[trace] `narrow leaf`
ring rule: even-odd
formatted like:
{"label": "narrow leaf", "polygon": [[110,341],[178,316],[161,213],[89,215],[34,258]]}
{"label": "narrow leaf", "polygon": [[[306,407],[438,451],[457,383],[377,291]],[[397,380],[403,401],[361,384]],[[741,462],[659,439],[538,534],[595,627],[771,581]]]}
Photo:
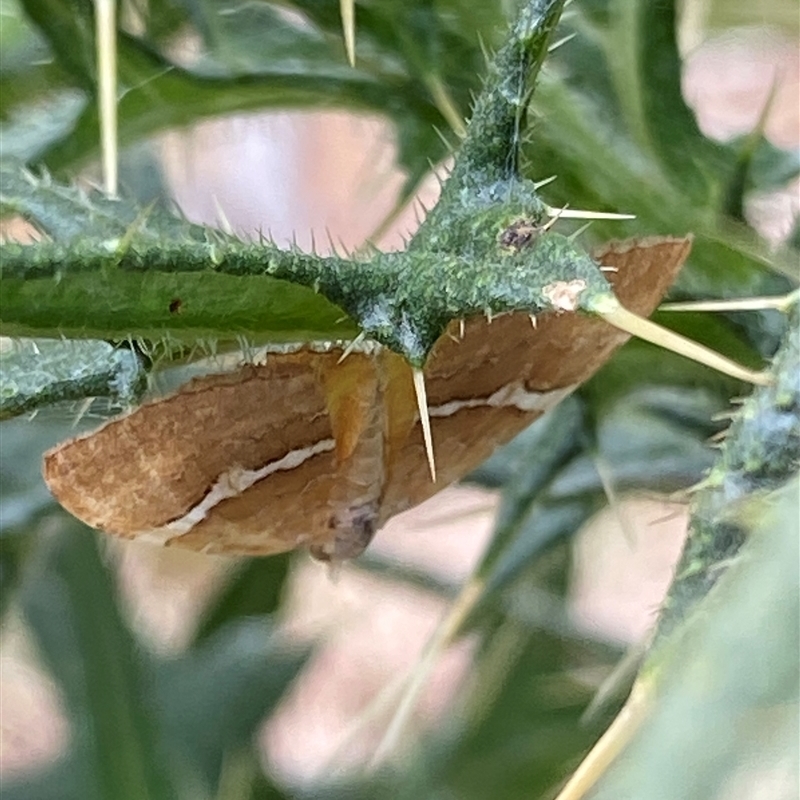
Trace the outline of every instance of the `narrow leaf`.
{"label": "narrow leaf", "polygon": [[56,528],[43,548],[21,593],[21,605],[44,660],[60,686],[73,723],[74,751],[84,763],[84,798],[111,798],[138,800],[173,797],[169,772],[156,727],[152,699],[148,695],[151,667],[142,652],[138,650],[121,617],[109,573],[100,560],[93,532],[60,514],[51,521]]}

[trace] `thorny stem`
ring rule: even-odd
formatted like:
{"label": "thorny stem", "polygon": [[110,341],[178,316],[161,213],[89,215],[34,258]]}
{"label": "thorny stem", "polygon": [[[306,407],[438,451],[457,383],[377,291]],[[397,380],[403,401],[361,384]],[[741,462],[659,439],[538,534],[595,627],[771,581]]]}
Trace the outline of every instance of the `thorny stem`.
{"label": "thorny stem", "polygon": [[556,800],[581,800],[585,798],[632,739],[648,714],[658,682],[657,662],[661,647],[691,615],[735,558],[747,537],[742,521],[737,515],[737,509],[746,499],[776,490],[790,481],[800,467],[800,338],[797,333],[800,309],[795,298],[795,306],[790,311],[791,327],[774,361],[769,384],[756,390],[735,416],[718,462],[694,498],[687,540],[655,632],[654,643],[625,706],[577,769]]}

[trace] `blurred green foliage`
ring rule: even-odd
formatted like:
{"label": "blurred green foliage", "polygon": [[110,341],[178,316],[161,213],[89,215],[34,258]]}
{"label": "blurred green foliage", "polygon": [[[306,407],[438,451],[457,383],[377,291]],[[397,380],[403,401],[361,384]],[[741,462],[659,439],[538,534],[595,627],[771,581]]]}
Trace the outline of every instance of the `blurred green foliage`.
{"label": "blurred green foliage", "polygon": [[[745,387],[644,344],[631,342],[581,392],[488,461],[471,479],[504,490],[495,538],[480,569],[489,587],[468,625],[481,641],[455,713],[412,747],[409,758],[372,776],[319,779],[313,787],[280,786],[262,769],[252,738],[306,662],[309,653],[279,633],[283,592],[295,555],[242,563],[206,611],[191,645],[177,658],[158,657],[137,640],[119,602],[114,560],[102,556],[93,535],[52,506],[38,473],[42,450],[73,433],[60,412],[2,422],[0,464],[0,602],[4,616],[21,615],[62,696],[72,730],[67,755],[46,771],[3,783],[4,798],[137,798],[547,798],[578,762],[623,698],[613,697],[605,717],[586,727],[579,722],[593,692],[576,676],[610,671],[621,652],[577,629],[566,612],[570,538],[605,502],[604,481],[621,490],[671,491],[697,482],[715,459],[705,440],[721,427],[711,420]],[[524,169],[534,179],[559,176],[544,194],[552,205],[636,212],[635,223],[596,223],[586,237],[595,240],[638,234],[696,234],[692,258],[674,291],[677,298],[783,293],[795,285],[796,249],[770,250],[742,213],[750,192],[782,186],[800,172],[799,154],[773,148],[759,132],[724,144],[704,137],[681,96],[675,3],[644,0],[586,0],[573,5],[559,32],[576,37],[551,55],[533,100]],[[486,65],[482,49],[493,50],[503,35],[505,2],[371,0],[357,5],[357,65],[346,66],[337,4],[328,0],[252,4],[222,0],[153,0],[129,6],[139,24],[120,33],[120,141],[131,147],[170,127],[246,109],[337,107],[384,114],[395,126],[399,163],[407,174],[401,203],[458,140],[447,124],[451,109],[466,119]],[[796,518],[785,496],[774,508],[769,530],[753,532],[754,547],[664,660],[668,677],[656,715],[631,757],[618,764],[602,797],[713,797],[733,772],[773,739],[721,737],[757,713],[790,731],[797,712],[796,569]],[[90,1],[2,0],[0,34],[0,128],[4,153],[64,180],[99,154],[92,7]],[[745,315],[691,315],[668,323],[744,362],[756,363],[777,349],[786,321],[776,312]],[[13,182],[4,171],[0,211],[21,213],[49,231],[80,224],[89,198],[54,182],[43,203],[41,184]],[[74,364],[100,363],[82,378],[83,395],[105,395],[122,404],[135,394],[134,353],[92,343]],[[23,395],[32,409],[44,385],[57,386],[65,354],[44,349]],[[453,588],[366,558],[361,567],[450,596]],[[742,3],[710,5],[713,26],[752,20]],[[327,330],[332,308],[307,306],[298,294],[303,330]],[[13,373],[20,349],[3,355],[2,399],[21,396]],[[199,56],[187,64],[173,61],[174,41],[188,34],[197,41]],[[794,739],[773,744],[779,760],[796,754]],[[703,667],[714,670],[714,692],[698,687]],[[131,218],[123,204],[109,212],[111,224]],[[704,754],[688,766],[676,767],[687,752]],[[776,22],[786,18],[784,4],[774,2]],[[90,225],[82,234],[108,236]]]}

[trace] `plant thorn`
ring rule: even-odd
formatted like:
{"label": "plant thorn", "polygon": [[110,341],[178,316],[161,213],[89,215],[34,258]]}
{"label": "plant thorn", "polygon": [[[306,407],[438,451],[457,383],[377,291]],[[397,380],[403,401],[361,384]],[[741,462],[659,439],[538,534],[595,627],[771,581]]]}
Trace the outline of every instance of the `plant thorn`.
{"label": "plant thorn", "polygon": [[428,464],[432,480],[435,484],[436,480],[436,472],[431,427],[430,418],[428,408],[424,374],[422,370],[415,367],[413,370],[413,381],[422,430]]}

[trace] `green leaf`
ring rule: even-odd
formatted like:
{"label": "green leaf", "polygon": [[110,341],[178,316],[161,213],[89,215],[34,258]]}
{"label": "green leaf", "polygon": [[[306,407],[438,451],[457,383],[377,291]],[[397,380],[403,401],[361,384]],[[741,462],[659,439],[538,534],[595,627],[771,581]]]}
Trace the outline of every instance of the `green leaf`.
{"label": "green leaf", "polygon": [[[480,683],[472,689],[477,699],[496,691],[497,696],[484,719],[463,741],[448,766],[448,782],[463,800],[483,800],[488,797],[510,800],[546,797],[596,736],[596,732],[581,729],[579,722],[583,710],[590,700],[590,692],[568,676],[568,670],[577,666],[572,650],[580,650],[580,644],[542,633],[527,636],[518,628],[499,633],[495,638],[496,652],[486,654],[485,661],[495,658],[493,675],[484,674]],[[593,663],[587,656],[592,652],[587,648],[582,654],[584,662]],[[503,646],[512,653],[496,653]],[[508,642],[513,635],[518,641]]]}
{"label": "green leaf", "polygon": [[0,422],[0,623],[13,603],[25,574],[27,561],[36,554],[36,532],[40,518],[54,507],[54,501],[41,478],[41,454],[71,432],[69,424],[42,416],[34,423],[26,419]]}
{"label": "green leaf", "polygon": [[90,237],[100,240],[110,240],[109,245],[113,248],[128,238],[152,242],[165,238],[204,242],[214,235],[212,230],[189,223],[178,214],[172,213],[156,202],[145,209],[129,198],[108,198],[98,190],[86,190],[77,186],[55,182],[47,172],[39,175],[26,169],[16,160],[5,158],[0,162],[0,211],[4,214],[19,214],[56,242],[73,242]]}
{"label": "green leaf", "polygon": [[776,146],[764,137],[760,137],[752,156],[748,171],[748,188],[757,191],[767,191],[779,189],[786,186],[800,175],[800,149],[784,149]]}
{"label": "green leaf", "polygon": [[[641,341],[633,339],[624,345],[580,390],[581,397],[585,398],[594,416],[601,417],[606,413],[612,413],[617,405],[625,406],[631,395],[657,388],[673,389],[690,393],[696,388],[717,400],[711,404],[712,414],[725,409],[732,394],[745,391],[741,383],[672,352]],[[687,335],[699,335],[707,342],[714,342],[713,335],[718,333],[721,350],[742,358],[745,363],[757,366],[753,353],[731,330],[731,325],[709,314],[699,315],[686,312],[687,320],[680,324],[683,312],[666,315],[666,311],[659,319]]]}
{"label": "green leaf", "polygon": [[214,0],[196,4],[191,11],[192,22],[203,37],[205,49],[198,66],[207,73],[238,75],[276,72],[338,75],[342,77],[353,74],[343,57],[338,41],[298,17],[285,14],[275,5],[267,3],[244,5],[228,0]]}
{"label": "green leaf", "polygon": [[69,72],[76,83],[87,90],[93,88],[95,81],[94,32],[94,20],[91,0],[78,0],[67,5],[55,0],[19,0],[27,16],[47,38],[49,45],[63,67]]}
{"label": "green leaf", "polygon": [[31,537],[25,531],[17,530],[2,530],[0,541],[0,624],[5,619],[5,615],[12,602],[24,574],[25,563],[32,549]]}
{"label": "green leaf", "polygon": [[[451,752],[441,753],[441,761],[432,767],[440,785],[463,800],[494,798],[501,800],[529,800],[552,797],[555,788],[597,736],[597,730],[581,727],[580,718],[593,693],[590,688],[573,677],[582,670],[607,670],[618,656],[618,650],[579,632],[571,625],[556,593],[546,592],[545,585],[560,585],[561,592],[566,581],[567,560],[564,547],[549,551],[552,558],[543,560],[528,572],[526,581],[519,586],[515,616],[483,629],[486,637],[476,662],[474,674],[460,694],[465,700],[443,733],[451,740]],[[542,599],[543,592],[551,598],[551,608]]]}
{"label": "green leaf", "polygon": [[7,420],[0,423],[0,488],[0,535],[13,534],[19,531],[28,531],[42,513],[54,503],[41,477],[42,456],[44,451],[76,432],[71,425],[71,421],[49,414],[38,416],[35,421],[24,419]]}
{"label": "green leaf", "polygon": [[608,469],[608,478],[616,491],[634,491],[671,492],[687,487],[698,481],[713,462],[713,452],[707,443],[708,438],[721,428],[711,420],[725,405],[702,390],[676,389],[666,386],[649,388],[645,386],[619,402],[599,419],[596,431],[596,452],[592,463],[585,466],[592,483],[581,483],[577,463],[563,473],[552,487],[552,494],[559,498],[562,493],[593,490],[604,495],[597,470],[599,464]]}
{"label": "green leaf", "polygon": [[[184,26],[193,25],[202,42],[202,58],[189,70],[165,59],[156,42],[121,34],[118,39],[119,80],[124,92],[120,104],[120,141],[128,144],[165,127],[185,124],[202,117],[259,107],[302,107],[323,102],[376,111],[389,117],[396,126],[400,161],[409,176],[402,195],[407,198],[432,163],[447,154],[438,132],[447,129],[446,117],[465,114],[484,64],[478,36],[487,44],[495,40],[501,11],[498,3],[487,3],[479,12],[461,7],[446,14],[418,2],[412,6],[383,3],[360,10],[359,18],[359,59],[356,71],[346,66],[341,45],[339,11],[330,5],[311,2],[294,4],[294,10],[303,9],[313,25],[301,18],[278,13],[269,4],[249,5],[221,2],[188,5]],[[94,56],[90,8],[66,21],[43,0],[26,0],[33,16],[80,86],[92,89]],[[93,104],[87,104],[74,130],[59,143],[35,155],[55,170],[73,169],[97,151],[97,115]],[[149,32],[159,41],[179,27],[180,14],[157,2],[146,17]],[[70,53],[63,53],[63,41],[70,41]]]}
{"label": "green leaf", "polygon": [[151,677],[150,664],[136,646],[119,613],[110,575],[102,565],[93,533],[75,521],[60,514],[50,520],[51,530],[21,591],[21,607],[44,661],[61,688],[73,725],[73,750],[81,760],[83,797],[103,800],[110,797],[135,800],[174,797],[168,766],[155,723],[156,708],[149,693]]}
{"label": "green leaf", "polygon": [[579,450],[583,426],[583,410],[580,402],[573,397],[566,400],[530,428],[524,439],[525,452],[517,453],[519,468],[506,484],[492,540],[481,562],[478,573],[487,579],[487,592],[494,591],[518,574],[548,545],[560,536],[572,534],[585,520],[588,509],[581,503],[564,506],[548,506],[545,498],[548,487],[560,470]]}
{"label": "green leaf", "polygon": [[28,776],[19,776],[12,779],[3,779],[3,800],[82,800],[87,797],[85,787],[84,774],[76,758],[68,756],[47,769]]}
{"label": "green leaf", "polygon": [[0,69],[4,73],[21,71],[30,66],[32,61],[47,57],[49,54],[47,45],[26,18],[19,3],[15,0],[4,0],[2,8],[3,18],[3,24],[0,30]]}
{"label": "green leaf", "polygon": [[745,221],[745,204],[746,196],[749,191],[765,191],[774,190],[785,186],[800,173],[800,150],[788,151],[774,146],[763,134],[763,127],[767,110],[765,109],[754,130],[744,136],[736,138],[727,144],[729,151],[733,153],[735,161],[734,168],[723,198],[723,209],[728,216],[739,221]]}
{"label": "green leaf", "polygon": [[251,748],[247,748],[235,753],[227,753],[218,791],[216,796],[220,798],[241,798],[241,800],[292,800],[263,772],[258,754]]}
{"label": "green leaf", "polygon": [[800,34],[800,22],[796,13],[796,3],[792,0],[771,0],[756,7],[747,0],[711,0],[705,11],[706,17],[705,22],[709,29],[718,30],[757,25],[782,29],[785,34],[796,40]]}
{"label": "green leaf", "polygon": [[[487,594],[511,582],[552,543],[575,533],[607,501],[605,485],[597,469],[606,468],[612,487],[618,491],[644,490],[673,491],[697,482],[714,461],[705,440],[720,428],[711,421],[714,414],[726,408],[731,392],[739,385],[668,353],[665,360],[672,372],[660,362],[660,352],[645,344],[631,343],[580,392],[588,401],[594,433],[590,436],[578,398],[571,398],[500,450],[473,478],[504,489],[494,537],[480,569],[488,576]],[[676,383],[684,383],[684,389],[673,388]]]}
{"label": "green leaf", "polygon": [[[120,145],[126,146],[165,128],[183,126],[199,119],[242,111],[273,108],[303,108],[320,105],[381,113],[397,121],[401,159],[417,183],[428,167],[422,165],[422,141],[432,146],[427,155],[445,150],[433,129],[446,126],[442,116],[415,88],[401,82],[387,83],[363,72],[337,69],[311,72],[301,66],[295,73],[278,64],[255,72],[228,76],[197,73],[175,65],[129,36],[119,35],[118,54],[121,78],[129,87],[118,103]],[[98,111],[93,103],[85,107],[70,135],[38,155],[36,159],[55,172],[73,171],[97,153],[99,134]]]}
{"label": "green leaf", "polygon": [[37,555],[37,531],[42,517],[52,511],[55,504],[41,477],[42,453],[75,432],[69,421],[55,418],[53,414],[39,414],[36,420],[19,419],[0,422],[0,623],[14,602],[25,575],[28,561]]}
{"label": "green leaf", "polygon": [[291,557],[288,553],[262,558],[249,558],[238,565],[220,593],[204,611],[195,636],[195,642],[203,642],[231,622],[246,617],[267,615],[278,611],[289,569]]}
{"label": "green leaf", "polygon": [[91,341],[12,340],[7,349],[0,352],[0,419],[4,419],[50,403],[88,397],[107,397],[117,406],[126,407],[138,398],[146,387],[146,373],[137,355],[129,349],[115,347],[105,342]]}
{"label": "green leaf", "polygon": [[204,339],[229,341],[236,336],[249,338],[253,342],[291,342],[348,338],[357,332],[355,326],[340,309],[310,289],[266,276],[234,276],[211,273],[174,273],[88,272],[55,280],[47,278],[32,281],[3,277],[2,331],[5,336],[25,336],[46,335],[59,328],[65,336],[113,339],[140,338],[158,341],[165,337],[189,343]]}
{"label": "green leaf", "polygon": [[238,751],[248,743],[262,721],[275,706],[305,662],[309,650],[291,644],[274,632],[272,626],[261,617],[229,623],[182,656],[159,666],[155,691],[165,738],[179,755],[182,762],[193,764],[212,790],[216,788],[226,753]]}
{"label": "green leaf", "polygon": [[597,495],[579,498],[554,501],[545,496],[540,498],[529,498],[524,511],[513,528],[514,536],[508,542],[503,551],[499,553],[492,569],[489,573],[485,590],[488,596],[513,582],[550,547],[577,534],[602,505],[602,495]]}
{"label": "green leaf", "polygon": [[[203,226],[193,225],[155,205],[144,210],[130,200],[113,200],[54,182],[47,176],[39,178],[7,162],[3,163],[0,207],[21,214],[58,241],[70,243],[71,253],[88,246],[85,257],[39,261],[48,249],[60,244],[4,245],[2,323],[4,336],[66,335],[118,340],[135,337],[159,340],[166,336],[190,341],[205,337],[230,339],[241,335],[265,341],[331,340],[355,333],[355,326],[341,310],[311,289],[261,274],[225,275],[212,272],[220,258],[231,252],[250,253],[251,268],[266,272],[270,259],[304,260],[299,253],[278,250],[271,242],[253,246]],[[175,271],[152,274],[114,269],[115,262],[133,246],[164,254],[169,247],[187,249],[171,258]],[[30,263],[18,270],[9,256],[12,252]],[[103,256],[99,271],[96,264],[98,255]],[[203,274],[186,274],[191,270],[204,270]]]}
{"label": "green leaf", "polygon": [[[614,4],[621,12],[616,34],[620,36],[624,35],[622,26],[634,21],[642,120],[646,124],[649,139],[661,163],[670,165],[675,180],[685,195],[693,195],[698,204],[707,202],[709,195],[709,183],[706,173],[722,170],[726,160],[721,147],[703,135],[698,126],[693,112],[684,101],[681,89],[681,74],[682,66],[677,44],[676,0],[661,0],[657,3],[646,0],[617,0]],[[628,75],[633,74],[635,70],[628,68]]]}

